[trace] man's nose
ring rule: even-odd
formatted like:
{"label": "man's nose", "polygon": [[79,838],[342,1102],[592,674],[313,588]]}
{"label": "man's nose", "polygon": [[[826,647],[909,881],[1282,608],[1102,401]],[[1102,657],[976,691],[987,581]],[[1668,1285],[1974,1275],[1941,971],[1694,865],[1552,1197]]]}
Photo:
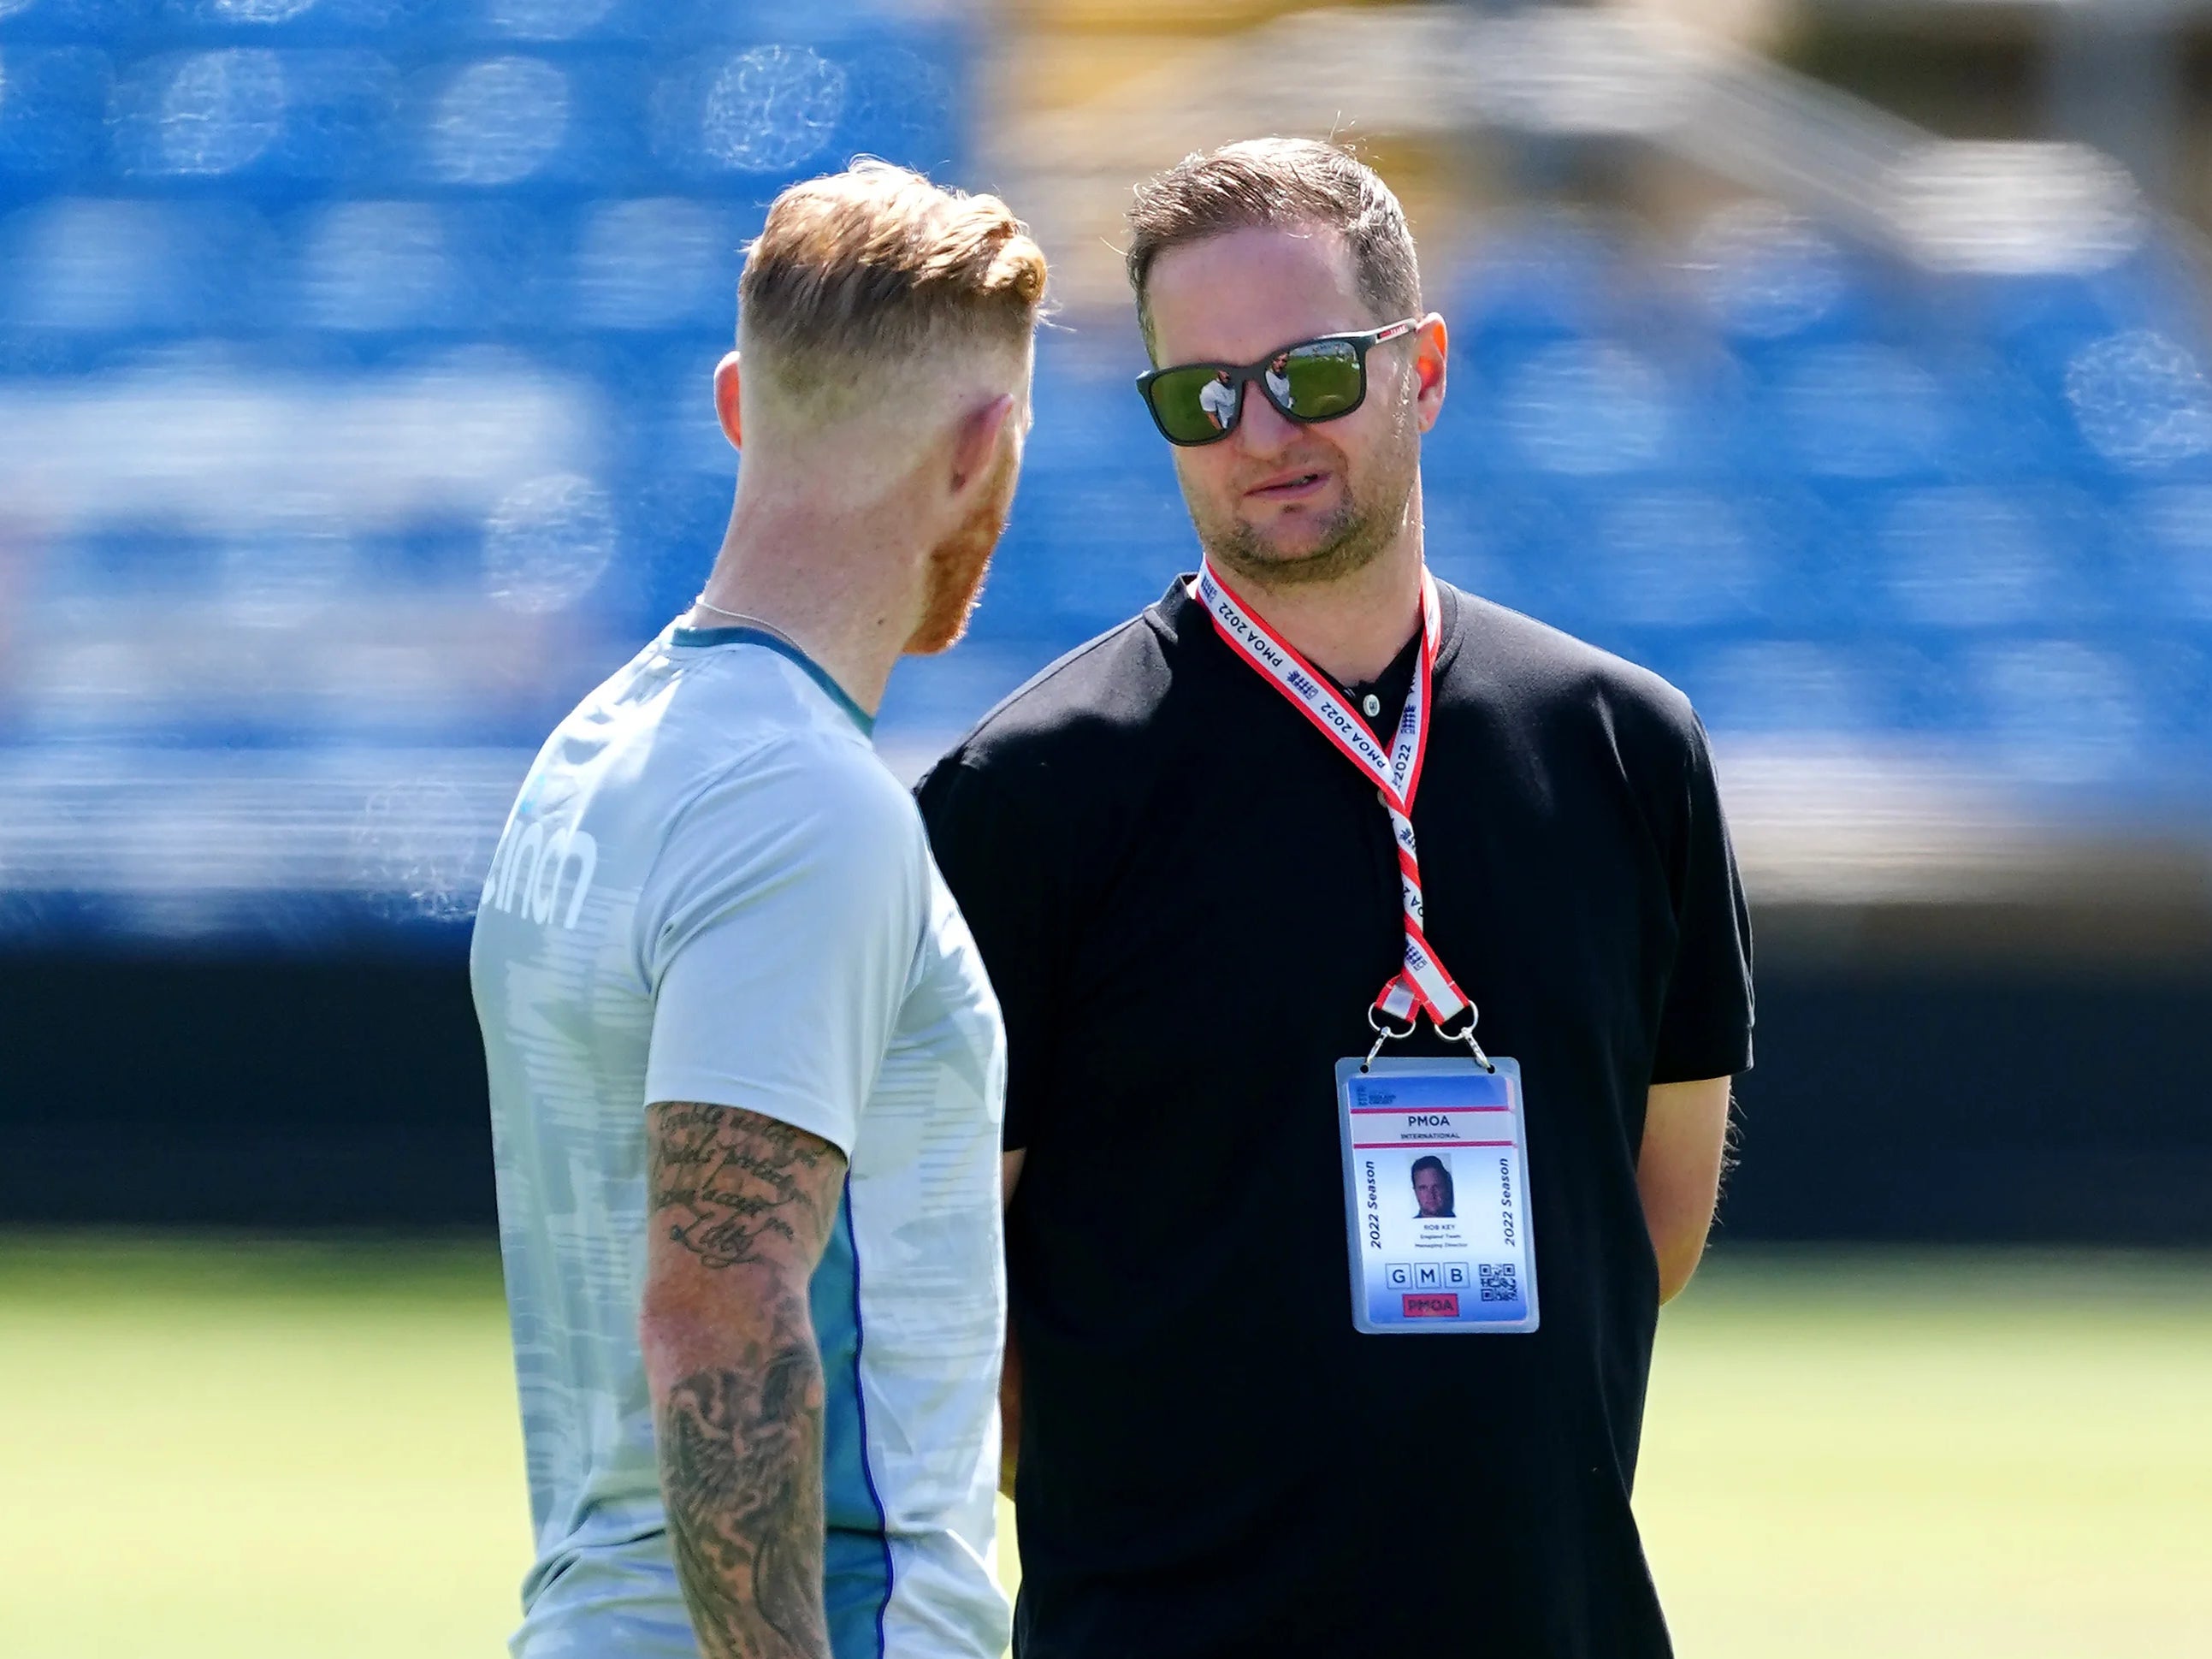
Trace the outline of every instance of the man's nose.
{"label": "man's nose", "polygon": [[1298,426],[1280,413],[1257,383],[1248,383],[1243,389],[1243,400],[1237,435],[1247,450],[1259,456],[1271,456],[1279,453],[1298,436]]}

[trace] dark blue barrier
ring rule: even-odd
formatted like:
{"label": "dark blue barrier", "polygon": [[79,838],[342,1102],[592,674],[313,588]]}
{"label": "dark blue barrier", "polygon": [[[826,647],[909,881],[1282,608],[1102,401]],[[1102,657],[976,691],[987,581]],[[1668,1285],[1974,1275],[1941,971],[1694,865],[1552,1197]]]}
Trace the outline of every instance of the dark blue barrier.
{"label": "dark blue barrier", "polygon": [[[463,963],[450,952],[331,957],[46,954],[0,957],[0,1222],[266,1227],[490,1225],[494,1194],[480,1058]],[[2212,1244],[2212,1111],[2208,1111],[2203,1038],[2212,1017],[2212,973],[2199,965],[2116,979],[2102,969],[2019,976],[1860,966],[1834,974],[1783,966],[1761,975],[1758,1069],[1742,1083],[1742,1155],[1723,1211],[1728,1237]]]}

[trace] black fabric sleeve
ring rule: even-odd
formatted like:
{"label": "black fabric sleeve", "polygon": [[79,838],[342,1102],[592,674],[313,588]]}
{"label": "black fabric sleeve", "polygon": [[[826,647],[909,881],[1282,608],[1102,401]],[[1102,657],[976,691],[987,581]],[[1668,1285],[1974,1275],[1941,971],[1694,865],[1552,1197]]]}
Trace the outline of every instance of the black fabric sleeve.
{"label": "black fabric sleeve", "polygon": [[1753,1012],[1751,934],[1747,909],[1722,808],[1707,734],[1692,714],[1669,872],[1677,931],[1675,956],[1665,997],[1651,1082],[1663,1084],[1738,1074],[1751,1068]]}
{"label": "black fabric sleeve", "polygon": [[915,793],[936,860],[975,939],[1004,1016],[1008,1041],[1008,1085],[1001,1144],[1007,1152],[1027,1148],[1035,1130],[1036,1103],[1053,1070],[1057,1034],[1054,1014],[1061,975],[1058,949],[1065,931],[1051,890],[1050,854],[1059,841],[1048,826],[1025,822],[1012,795],[956,752],[939,762],[917,785]]}

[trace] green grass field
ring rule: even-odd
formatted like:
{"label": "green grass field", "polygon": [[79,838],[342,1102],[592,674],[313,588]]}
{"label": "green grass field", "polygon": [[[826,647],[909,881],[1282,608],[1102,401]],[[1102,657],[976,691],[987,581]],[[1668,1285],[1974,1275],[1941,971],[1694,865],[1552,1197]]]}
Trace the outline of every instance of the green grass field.
{"label": "green grass field", "polygon": [[[1987,1654],[2014,1659],[2196,1659],[2212,1651],[2212,1268],[2203,1257],[1720,1253],[1662,1324],[1638,1498],[1650,1553],[1685,1659],[1932,1659]],[[282,1245],[19,1236],[0,1240],[0,1649],[43,1659],[451,1659],[500,1653],[527,1542],[520,1455],[495,1259],[481,1245]]]}

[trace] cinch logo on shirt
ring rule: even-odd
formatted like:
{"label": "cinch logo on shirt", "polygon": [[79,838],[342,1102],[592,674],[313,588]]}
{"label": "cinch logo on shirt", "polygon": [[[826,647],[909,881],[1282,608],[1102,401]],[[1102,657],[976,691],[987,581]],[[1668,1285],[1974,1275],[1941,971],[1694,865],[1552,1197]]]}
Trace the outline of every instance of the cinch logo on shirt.
{"label": "cinch logo on shirt", "polygon": [[557,924],[565,929],[575,927],[597,868],[598,853],[595,838],[575,825],[557,827],[549,834],[544,823],[532,821],[517,836],[512,828],[497,848],[481,899],[482,907],[521,915],[542,926],[554,919],[564,876],[573,866],[574,875],[567,905]]}

